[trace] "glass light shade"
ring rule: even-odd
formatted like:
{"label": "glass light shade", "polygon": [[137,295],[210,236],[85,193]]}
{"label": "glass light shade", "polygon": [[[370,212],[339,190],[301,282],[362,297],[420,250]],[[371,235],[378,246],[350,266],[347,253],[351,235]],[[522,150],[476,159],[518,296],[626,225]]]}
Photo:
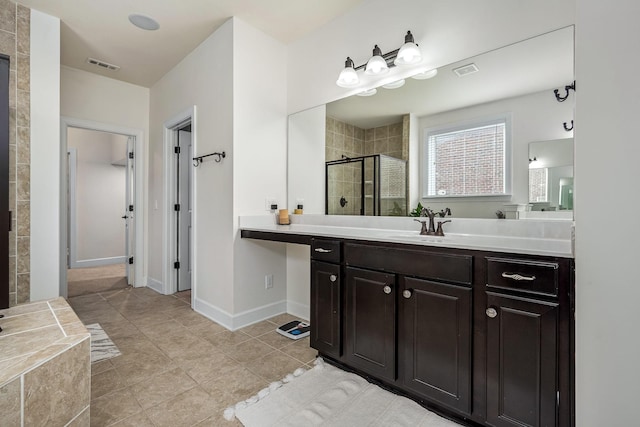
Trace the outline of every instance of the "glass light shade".
{"label": "glass light shade", "polygon": [[386,89],[395,89],[404,86],[405,82],[404,78],[384,85],[382,87]]}
{"label": "glass light shade", "polygon": [[421,53],[418,47],[415,43],[414,38],[410,30],[406,32],[408,33],[405,36],[405,42],[398,51],[398,52],[394,61],[394,65],[410,65],[414,64],[419,63],[422,59]]}
{"label": "glass light shade", "polygon": [[377,93],[377,89],[376,88],[372,88],[372,89],[367,90],[357,93],[358,96],[366,97],[375,95]]}
{"label": "glass light shade", "polygon": [[345,64],[345,68],[342,70],[336,83],[339,87],[350,88],[357,86],[359,83],[359,78],[356,71],[355,72],[353,61],[348,56]]}
{"label": "glass light shade", "polygon": [[389,69],[385,59],[382,57],[382,53],[379,47],[376,44],[373,51],[373,56],[369,60],[366,65],[365,74],[370,75],[379,75],[387,73]]}
{"label": "glass light shade", "polygon": [[410,76],[414,79],[419,80],[423,80],[432,78],[436,76],[439,70],[435,69],[431,69],[433,70],[429,70],[418,73],[412,76]]}

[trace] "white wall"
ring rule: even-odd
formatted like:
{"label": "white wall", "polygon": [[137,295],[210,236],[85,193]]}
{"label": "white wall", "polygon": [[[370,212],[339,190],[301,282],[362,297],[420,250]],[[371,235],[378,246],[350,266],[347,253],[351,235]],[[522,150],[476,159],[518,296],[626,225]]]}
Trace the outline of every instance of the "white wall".
{"label": "white wall", "polygon": [[[640,341],[638,337],[640,289],[637,270],[640,236],[640,227],[635,217],[640,207],[638,195],[640,145],[635,137],[640,109],[640,88],[630,71],[640,66],[638,53],[640,3],[633,0],[621,0],[611,3],[589,0],[577,0],[576,39],[576,95],[575,136],[576,310],[576,345],[577,427],[609,426],[614,427],[638,425],[638,397],[640,393]],[[617,212],[615,220],[607,212]]]}
{"label": "white wall", "polygon": [[332,101],[358,91],[339,88],[335,82],[347,56],[351,57],[357,65],[364,63],[370,56],[375,43],[385,52],[398,48],[403,42],[403,37],[407,30],[411,30],[425,57],[425,63],[438,67],[555,29],[561,28],[574,23],[575,0],[541,0],[533,2],[515,2],[511,0],[459,0],[454,3],[437,0],[368,0],[288,47],[288,112],[292,113]]}
{"label": "white wall", "polygon": [[32,301],[57,297],[60,291],[58,278],[61,274],[60,256],[62,249],[60,234],[61,220],[60,187],[61,153],[59,147],[60,123],[60,92],[59,88],[60,70],[60,20],[35,10],[31,10],[30,45],[31,125],[31,254],[30,297]]}
{"label": "white wall", "polygon": [[[429,129],[482,119],[506,113],[511,115],[511,137],[512,198],[492,198],[488,200],[464,200],[452,199],[440,201],[421,199],[422,203],[437,211],[449,207],[455,217],[495,218],[495,211],[504,209],[504,204],[528,204],[528,143],[536,141],[553,140],[572,136],[572,132],[567,132],[561,124],[573,115],[573,100],[560,103],[556,101],[552,88],[548,90],[514,98],[507,99],[425,117],[419,119],[420,135],[417,141],[419,154],[410,159],[410,167],[418,168],[422,153],[425,130]],[[412,208],[418,204],[412,200]]]}
{"label": "white wall", "polygon": [[75,226],[76,246],[76,259],[70,261],[79,263],[78,267],[93,265],[97,262],[104,263],[123,263],[125,255],[125,222],[122,218],[126,211],[126,167],[112,164],[114,153],[119,153],[118,160],[126,155],[127,136],[76,128],[68,128],[67,148],[75,148],[77,163],[75,189],[76,198],[75,213],[76,223],[70,226]]}

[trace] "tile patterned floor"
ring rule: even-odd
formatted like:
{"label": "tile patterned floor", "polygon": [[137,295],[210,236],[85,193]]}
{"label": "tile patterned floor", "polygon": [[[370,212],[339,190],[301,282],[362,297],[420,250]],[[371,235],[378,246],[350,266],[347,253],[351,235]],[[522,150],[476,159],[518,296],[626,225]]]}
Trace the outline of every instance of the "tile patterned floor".
{"label": "tile patterned floor", "polygon": [[273,381],[279,380],[299,367],[311,368],[317,352],[309,347],[309,338],[293,341],[276,333],[274,328],[294,318],[284,314],[233,332],[190,310],[190,291],[166,297],[146,288],[128,288],[123,290],[79,296],[68,300],[84,324],[99,323],[118,347],[122,355],[92,365],[91,426],[185,427],[192,426],[241,426],[237,420],[230,422],[221,417],[225,408],[253,395]]}

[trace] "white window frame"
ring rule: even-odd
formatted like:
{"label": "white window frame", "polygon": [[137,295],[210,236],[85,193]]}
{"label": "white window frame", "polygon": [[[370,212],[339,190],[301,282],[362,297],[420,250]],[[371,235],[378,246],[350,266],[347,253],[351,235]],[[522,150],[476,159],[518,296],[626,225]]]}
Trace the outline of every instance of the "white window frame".
{"label": "white window frame", "polygon": [[[427,128],[423,129],[423,140],[421,145],[420,160],[420,179],[421,187],[420,194],[422,199],[453,199],[510,200],[512,193],[512,144],[511,113],[505,113],[488,117],[460,122],[456,124]],[[442,134],[491,125],[504,122],[505,128],[504,165],[504,193],[480,195],[428,195],[429,185],[429,138],[433,135]]]}

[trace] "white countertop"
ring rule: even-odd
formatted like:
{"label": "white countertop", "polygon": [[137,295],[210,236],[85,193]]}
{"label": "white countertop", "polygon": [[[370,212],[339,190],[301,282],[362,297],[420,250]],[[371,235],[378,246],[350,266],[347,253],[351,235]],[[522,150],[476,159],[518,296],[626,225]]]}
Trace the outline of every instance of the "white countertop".
{"label": "white countertop", "polygon": [[[572,222],[555,220],[514,220],[451,218],[452,222],[443,225],[445,237],[419,235],[420,225],[408,217],[363,217],[312,215],[291,215],[291,225],[277,225],[274,215],[240,216],[240,229],[245,230],[336,238],[375,241],[441,247],[562,257],[573,258]],[[436,218],[436,223],[446,219]]]}

